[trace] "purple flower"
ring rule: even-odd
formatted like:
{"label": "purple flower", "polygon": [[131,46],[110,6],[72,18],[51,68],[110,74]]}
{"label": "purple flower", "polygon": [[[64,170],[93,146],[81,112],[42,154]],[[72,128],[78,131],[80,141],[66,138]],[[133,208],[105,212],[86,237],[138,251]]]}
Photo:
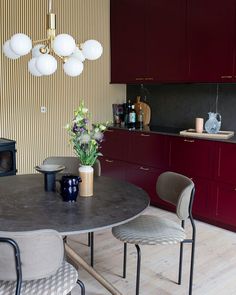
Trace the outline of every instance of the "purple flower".
{"label": "purple flower", "polygon": [[75,122],[72,129],[72,130],[75,134],[76,133],[79,131],[79,128],[77,124]]}

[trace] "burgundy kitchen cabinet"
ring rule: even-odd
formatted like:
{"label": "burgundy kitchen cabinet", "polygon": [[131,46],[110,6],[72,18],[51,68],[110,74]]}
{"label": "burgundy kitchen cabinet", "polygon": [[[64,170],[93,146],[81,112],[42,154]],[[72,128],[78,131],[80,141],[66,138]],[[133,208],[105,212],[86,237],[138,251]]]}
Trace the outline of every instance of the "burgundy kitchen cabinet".
{"label": "burgundy kitchen cabinet", "polygon": [[149,167],[164,168],[168,165],[168,149],[167,136],[163,135],[150,133],[146,132],[133,132],[130,138],[130,146],[132,147],[130,150],[129,161],[137,164],[144,165]]}
{"label": "burgundy kitchen cabinet", "polygon": [[169,159],[170,163],[170,170],[189,175],[200,177],[204,177],[210,179],[213,177],[214,167],[213,163],[215,151],[215,143],[212,141],[193,139],[194,138],[175,137],[174,136],[170,138],[170,155]]}
{"label": "burgundy kitchen cabinet", "polygon": [[214,204],[215,200],[212,197],[212,181],[214,174],[215,161],[216,151],[216,143],[213,141],[201,140],[197,140],[192,138],[176,137],[170,137],[170,154],[169,158],[170,162],[170,170],[183,174],[192,179],[195,185],[195,196],[193,206],[193,217],[203,220],[211,220],[214,215]]}
{"label": "burgundy kitchen cabinet", "polygon": [[116,160],[105,157],[100,157],[99,159],[101,164],[102,170],[102,175],[114,178],[121,180],[125,180],[125,172],[126,168],[125,164],[121,161]]}
{"label": "burgundy kitchen cabinet", "polygon": [[111,83],[134,83],[209,82],[236,82],[236,13],[236,0],[118,0],[111,0]]}
{"label": "burgundy kitchen cabinet", "polygon": [[232,82],[233,74],[234,57],[235,37],[235,0],[227,0],[223,1],[219,0],[188,0],[188,20],[187,24],[188,30],[188,41],[190,64],[189,63],[190,75],[189,81],[198,82]]}
{"label": "burgundy kitchen cabinet", "polygon": [[188,77],[188,64],[187,41],[186,12],[187,0],[149,0],[147,12],[148,16],[147,21],[147,67],[148,74],[155,82],[186,82]]}
{"label": "burgundy kitchen cabinet", "polygon": [[196,191],[193,206],[193,214],[194,218],[235,231],[236,231],[236,213],[235,215],[236,201],[236,144],[217,141],[196,139],[145,132],[111,129],[113,131],[105,132],[105,139],[102,145],[102,149],[104,156],[100,157],[102,169],[102,175],[105,175],[130,182],[144,189],[149,195],[152,205],[156,206],[163,209],[174,211],[174,207],[159,198],[156,192],[156,182],[159,175],[165,171],[174,171],[185,175],[191,178],[195,184]]}
{"label": "burgundy kitchen cabinet", "polygon": [[215,172],[217,180],[236,185],[236,144],[230,143],[219,143],[218,152],[218,168]]}
{"label": "burgundy kitchen cabinet", "polygon": [[215,187],[214,188],[214,196],[216,200],[215,205],[216,203],[215,212],[215,219],[218,224],[219,225],[224,227],[225,228],[230,229],[236,231],[236,215],[235,211],[236,205],[236,183],[234,184],[216,183]]}
{"label": "burgundy kitchen cabinet", "polygon": [[104,141],[102,142],[101,153],[108,158],[125,161],[128,161],[129,157],[130,141],[130,136],[128,132],[123,130],[118,130],[110,129],[105,132],[104,137]]}
{"label": "burgundy kitchen cabinet", "polygon": [[164,170],[157,169],[150,167],[146,166],[142,166],[130,164],[126,171],[126,181],[127,181],[136,185],[140,187],[145,190],[148,194],[150,198],[151,204],[162,208],[165,209],[173,211],[175,209],[174,208],[171,204],[167,203],[159,198],[156,192],[156,183],[159,176],[163,171]]}
{"label": "burgundy kitchen cabinet", "polygon": [[236,215],[235,211],[236,205],[236,168],[236,144],[230,143],[218,143],[217,156],[217,165],[218,169],[215,170],[215,178],[216,180],[214,188],[213,196],[215,200],[215,214],[214,216],[217,223],[222,226],[226,228],[235,230],[236,226]]}
{"label": "burgundy kitchen cabinet", "polygon": [[180,82],[185,81],[188,73],[187,40],[186,39],[186,0],[111,0],[111,83],[133,83],[166,82]]}
{"label": "burgundy kitchen cabinet", "polygon": [[202,220],[209,219],[209,220],[213,217],[214,213],[214,200],[212,200],[212,181],[196,177],[190,177],[193,181],[195,185],[195,193],[192,211],[194,219],[195,218],[202,219]]}
{"label": "burgundy kitchen cabinet", "polygon": [[146,54],[146,4],[144,0],[110,0],[110,7],[111,31],[111,83],[130,83],[144,80],[147,75]]}

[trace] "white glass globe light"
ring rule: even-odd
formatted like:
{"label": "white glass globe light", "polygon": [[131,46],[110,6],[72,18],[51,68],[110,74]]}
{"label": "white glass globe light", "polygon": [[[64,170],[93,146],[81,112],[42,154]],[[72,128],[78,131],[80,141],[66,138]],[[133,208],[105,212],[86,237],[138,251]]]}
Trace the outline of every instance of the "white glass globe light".
{"label": "white glass globe light", "polygon": [[40,48],[44,48],[46,46],[42,44],[38,44],[34,46],[32,50],[32,57],[38,57],[43,53],[40,52]]}
{"label": "white glass globe light", "polygon": [[102,45],[97,41],[95,40],[87,40],[82,46],[82,52],[86,59],[87,58],[89,60],[95,60],[99,58],[102,55],[103,49]]}
{"label": "white glass globe light", "polygon": [[81,50],[80,50],[77,46],[75,50],[72,54],[71,57],[74,57],[78,59],[79,61],[84,62],[85,58]]}
{"label": "white glass globe light", "polygon": [[64,63],[63,67],[66,74],[72,77],[74,77],[78,76],[82,73],[83,69],[83,63],[76,58],[72,57],[71,57]]}
{"label": "white glass globe light", "polygon": [[36,62],[37,58],[33,57],[35,58],[30,59],[30,61],[28,63],[28,69],[30,73],[34,76],[35,76],[39,77],[43,75],[37,70],[36,66]]}
{"label": "white glass globe light", "polygon": [[56,36],[53,43],[53,48],[56,54],[60,56],[69,56],[73,53],[76,48],[76,44],[74,38],[71,36],[67,34],[60,34]]}
{"label": "white glass globe light", "polygon": [[10,40],[10,46],[12,50],[15,54],[22,55],[20,56],[28,54],[32,48],[32,42],[30,38],[27,35],[20,33],[12,36]]}
{"label": "white glass globe light", "polygon": [[36,63],[36,69],[43,75],[50,75],[54,73],[56,71],[57,67],[57,62],[55,58],[49,54],[41,54],[37,59],[35,65]]}
{"label": "white glass globe light", "polygon": [[15,54],[10,47],[10,40],[8,40],[4,43],[3,47],[3,51],[6,57],[7,57],[11,59],[16,59],[20,57],[20,55]]}

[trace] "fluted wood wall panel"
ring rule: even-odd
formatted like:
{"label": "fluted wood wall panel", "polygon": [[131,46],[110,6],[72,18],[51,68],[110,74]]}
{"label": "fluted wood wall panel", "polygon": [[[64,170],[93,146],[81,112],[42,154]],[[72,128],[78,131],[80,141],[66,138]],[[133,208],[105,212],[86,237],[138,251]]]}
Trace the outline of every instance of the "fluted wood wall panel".
{"label": "fluted wood wall panel", "polygon": [[[42,162],[45,157],[52,155],[72,155],[73,151],[68,144],[68,137],[64,129],[65,124],[70,121],[73,116],[73,111],[83,98],[90,111],[94,122],[112,120],[112,103],[121,103],[125,97],[125,85],[110,85],[110,39],[109,0],[52,0],[52,11],[56,13],[57,19],[57,33],[69,33],[80,43],[88,39],[97,39],[102,43],[104,50],[102,57],[95,61],[85,61],[84,70],[81,76],[74,78],[66,76],[59,61],[57,71],[54,75],[40,78],[31,76],[28,72],[27,65],[30,58],[30,54],[17,60],[10,60],[3,55],[1,45],[0,93],[0,137],[15,139],[17,143],[17,163],[18,173],[34,173],[34,166]],[[1,44],[2,44],[14,34],[20,32],[25,33],[30,36],[33,40],[46,38],[46,16],[48,9],[48,0],[0,0]],[[47,113],[40,113],[40,106],[47,106]]]}

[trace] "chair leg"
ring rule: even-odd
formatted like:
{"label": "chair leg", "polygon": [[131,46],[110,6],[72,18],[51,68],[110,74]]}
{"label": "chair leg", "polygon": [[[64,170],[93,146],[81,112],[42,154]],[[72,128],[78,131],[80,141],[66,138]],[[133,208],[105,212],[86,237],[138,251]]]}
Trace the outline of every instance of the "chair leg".
{"label": "chair leg", "polygon": [[89,231],[88,236],[88,247],[92,246],[91,245],[91,233]]}
{"label": "chair leg", "polygon": [[182,269],[183,253],[183,242],[181,242],[180,245],[180,249],[179,264],[179,271],[178,280],[178,284],[181,285],[182,277]]}
{"label": "chair leg", "polygon": [[124,243],[124,249],[123,264],[123,278],[126,278],[126,269],[127,255],[127,243]]}
{"label": "chair leg", "polygon": [[90,252],[91,258],[90,256],[91,260],[90,264],[93,268],[94,264],[94,234],[92,231],[90,234]]}
{"label": "chair leg", "polygon": [[189,295],[192,295],[192,291],[193,279],[194,261],[195,249],[195,238],[194,236],[192,243],[191,259],[190,274],[189,289]]}
{"label": "chair leg", "polygon": [[81,290],[81,295],[85,295],[85,287],[82,281],[78,279],[77,282],[78,285],[79,283]]}
{"label": "chair leg", "polygon": [[141,260],[141,251],[139,245],[135,244],[135,246],[137,250],[137,267],[136,282],[136,295],[139,295],[140,281],[140,276]]}

